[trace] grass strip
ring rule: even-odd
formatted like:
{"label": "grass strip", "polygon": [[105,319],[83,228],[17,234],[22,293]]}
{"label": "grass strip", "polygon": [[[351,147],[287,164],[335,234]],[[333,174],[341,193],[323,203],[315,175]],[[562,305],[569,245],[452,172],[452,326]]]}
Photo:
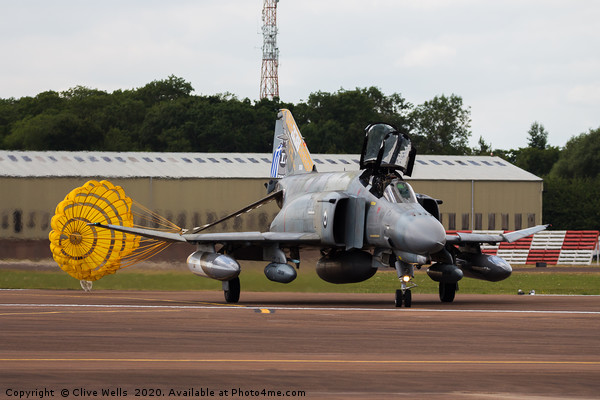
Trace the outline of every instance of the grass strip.
{"label": "grass strip", "polygon": [[[514,272],[511,277],[503,281],[495,283],[466,278],[459,282],[459,292],[474,294],[516,294],[519,289],[527,293],[533,289],[539,294],[586,295],[600,295],[600,272],[549,272]],[[401,287],[394,271],[379,271],[373,278],[361,283],[340,285],[332,284],[322,281],[313,270],[300,273],[295,281],[289,284],[281,284],[269,281],[260,269],[243,270],[240,276],[243,291],[268,292],[327,292],[350,293],[389,293]],[[155,271],[139,272],[127,271],[104,277],[94,283],[94,290],[160,290],[171,291],[194,290],[221,290],[221,282],[195,276],[185,271]],[[79,282],[62,271],[35,271],[0,269],[0,289],[64,289],[81,290]],[[414,293],[438,293],[438,284],[433,282],[423,270],[416,272],[414,282],[419,286],[413,290]]]}

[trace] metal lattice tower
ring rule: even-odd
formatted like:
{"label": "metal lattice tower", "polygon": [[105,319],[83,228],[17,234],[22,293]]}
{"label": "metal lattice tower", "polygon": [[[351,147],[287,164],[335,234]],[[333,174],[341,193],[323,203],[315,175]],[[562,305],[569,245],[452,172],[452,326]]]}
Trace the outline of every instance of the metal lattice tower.
{"label": "metal lattice tower", "polygon": [[263,24],[262,28],[263,38],[263,52],[261,74],[260,99],[279,97],[278,76],[278,64],[279,50],[276,41],[277,34],[276,17],[276,12],[278,0],[264,0],[262,15]]}

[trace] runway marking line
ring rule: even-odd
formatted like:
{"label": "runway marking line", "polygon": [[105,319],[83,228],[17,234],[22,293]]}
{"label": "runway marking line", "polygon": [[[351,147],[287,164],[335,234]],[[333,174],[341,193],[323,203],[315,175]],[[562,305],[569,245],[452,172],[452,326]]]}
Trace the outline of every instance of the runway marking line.
{"label": "runway marking line", "polygon": [[[0,313],[0,316],[30,315],[35,315],[58,314],[69,314],[92,313],[116,313],[123,312],[123,310],[62,310],[58,311],[43,311],[21,312],[8,312]],[[155,311],[170,312],[179,312],[183,310],[171,309],[166,309],[164,310],[129,310],[132,312],[141,312],[139,313]]]}
{"label": "runway marking line", "polygon": [[524,310],[472,309],[430,309],[408,308],[399,309],[397,308],[368,308],[346,307],[294,307],[272,306],[267,307],[261,306],[229,305],[220,304],[210,305],[138,305],[116,304],[46,304],[24,303],[8,303],[6,304],[0,304],[0,307],[45,307],[66,308],[70,307],[75,308],[102,308],[127,309],[161,309],[184,310],[258,310],[265,309],[271,312],[275,310],[302,311],[327,311],[350,312],[362,311],[365,312],[380,312],[384,311],[400,313],[413,312],[467,313],[504,313],[527,314],[580,315],[596,315],[600,316],[600,311],[553,310]]}
{"label": "runway marking line", "polygon": [[[125,300],[135,300],[152,301],[172,303],[181,303],[195,305],[219,306],[234,307],[244,308],[247,306],[236,304],[228,304],[224,305],[223,303],[208,302],[185,300],[166,299],[146,298],[133,297],[121,296],[114,296],[109,298],[112,300],[120,299]],[[30,296],[45,297],[52,297],[75,298],[89,298],[90,293],[77,293],[57,295],[58,294],[46,294],[34,293]],[[0,290],[15,291],[19,291],[30,290],[28,289],[0,289]]]}
{"label": "runway marking line", "polygon": [[131,362],[150,363],[219,363],[223,362],[232,363],[268,363],[291,364],[299,364],[303,363],[312,364],[382,364],[458,364],[466,365],[470,364],[475,365],[592,365],[590,366],[600,365],[600,361],[551,361],[513,360],[354,360],[300,359],[189,359],[130,359],[108,358],[0,358],[1,362],[78,362],[118,362],[127,363]]}

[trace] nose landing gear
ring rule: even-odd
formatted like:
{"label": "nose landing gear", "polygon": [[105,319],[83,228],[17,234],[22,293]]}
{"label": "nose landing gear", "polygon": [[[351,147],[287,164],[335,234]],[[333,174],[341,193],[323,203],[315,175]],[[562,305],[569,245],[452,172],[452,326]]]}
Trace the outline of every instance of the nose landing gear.
{"label": "nose landing gear", "polygon": [[403,303],[406,308],[410,308],[412,304],[412,298],[411,291],[408,287],[407,289],[397,289],[396,291],[395,304],[396,307],[402,307]]}
{"label": "nose landing gear", "polygon": [[395,300],[395,307],[402,307],[403,304],[405,308],[410,308],[412,305],[412,298],[411,289],[417,286],[412,280],[414,277],[414,268],[412,264],[409,264],[399,260],[395,261],[395,268],[397,272],[399,278],[401,282],[401,289],[396,289]]}

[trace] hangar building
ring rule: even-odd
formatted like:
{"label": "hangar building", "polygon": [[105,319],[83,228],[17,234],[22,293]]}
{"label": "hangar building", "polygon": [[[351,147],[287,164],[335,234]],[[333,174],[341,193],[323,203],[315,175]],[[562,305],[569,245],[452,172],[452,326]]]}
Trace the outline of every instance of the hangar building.
{"label": "hangar building", "polygon": [[[269,179],[271,153],[154,153],[132,152],[36,152],[0,151],[0,253],[8,253],[6,240],[15,239],[34,240],[48,240],[50,221],[56,206],[73,188],[80,186],[90,179],[106,179],[122,187],[131,198],[171,220],[181,227],[189,228],[208,223],[255,201],[266,194],[264,185]],[[442,223],[447,230],[515,230],[542,223],[542,179],[497,157],[485,156],[441,156],[417,155],[412,177],[406,177],[417,193],[423,193],[444,201],[440,207]],[[265,230],[278,209],[276,204],[272,203],[225,224],[219,229],[230,230]],[[314,154],[313,158],[320,172],[358,169],[359,156]]]}

